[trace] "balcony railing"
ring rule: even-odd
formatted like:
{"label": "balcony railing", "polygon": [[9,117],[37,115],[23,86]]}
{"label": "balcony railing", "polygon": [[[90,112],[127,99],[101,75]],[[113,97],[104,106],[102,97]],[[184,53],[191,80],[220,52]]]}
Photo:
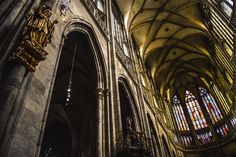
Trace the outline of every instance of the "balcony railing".
{"label": "balcony railing", "polygon": [[99,25],[106,35],[107,34],[107,30],[106,23],[107,25],[106,17],[105,13],[104,13],[98,9],[98,8],[95,3],[91,0],[82,0],[82,1],[85,5],[96,20]]}
{"label": "balcony railing", "polygon": [[137,81],[137,76],[134,70],[133,65],[133,61],[127,56],[125,54],[123,50],[119,45],[117,42],[115,48],[116,49],[116,53],[119,58],[120,59],[127,70],[128,72],[134,80],[136,83]]}

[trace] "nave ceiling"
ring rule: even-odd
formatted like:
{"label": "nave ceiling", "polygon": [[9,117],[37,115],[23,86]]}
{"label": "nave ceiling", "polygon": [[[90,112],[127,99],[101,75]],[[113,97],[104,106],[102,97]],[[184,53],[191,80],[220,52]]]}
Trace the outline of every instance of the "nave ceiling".
{"label": "nave ceiling", "polygon": [[120,10],[124,17],[124,24],[128,32],[133,36],[139,49],[141,58],[151,73],[151,75],[162,95],[169,91],[170,91],[171,98],[176,91],[182,98],[185,89],[193,89],[195,88],[193,84],[203,82],[203,77],[206,80],[213,80],[214,66],[210,60],[211,56],[208,45],[210,37],[209,33],[203,21],[199,7],[200,0],[126,0],[128,1],[120,0],[115,0]]}

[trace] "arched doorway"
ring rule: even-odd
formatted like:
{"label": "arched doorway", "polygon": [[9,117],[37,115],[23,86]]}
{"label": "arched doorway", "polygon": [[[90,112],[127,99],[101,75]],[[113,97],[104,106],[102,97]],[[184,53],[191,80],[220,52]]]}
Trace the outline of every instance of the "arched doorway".
{"label": "arched doorway", "polygon": [[[80,32],[75,31],[68,34],[64,42],[58,67],[57,69],[55,81],[52,93],[49,112],[42,144],[50,143],[51,134],[47,135],[47,131],[49,126],[53,131],[56,131],[55,127],[48,124],[51,120],[53,116],[49,115],[55,115],[64,121],[68,121],[71,126],[70,133],[72,137],[72,140],[69,148],[60,147],[60,152],[71,152],[69,153],[61,153],[56,157],[93,157],[97,156],[97,134],[98,122],[97,124],[98,114],[97,108],[98,106],[97,95],[98,81],[97,72],[97,68],[95,62],[94,52],[92,48],[90,40],[87,34]],[[46,149],[48,146],[46,145],[41,147],[40,157],[53,157],[53,154],[48,154]],[[56,106],[61,107],[63,111],[56,111],[56,113],[52,113],[52,106]],[[57,143],[63,143],[62,136],[57,138]],[[50,147],[56,149],[57,145]]]}
{"label": "arched doorway", "polygon": [[123,86],[119,85],[119,90],[120,102],[121,110],[122,126],[123,134],[124,138],[126,138],[128,125],[129,125],[128,122],[129,120],[131,123],[131,127],[135,129],[134,118],[131,107],[129,102],[127,93],[125,91]]}
{"label": "arched doorway", "polygon": [[67,126],[61,122],[57,121],[49,125],[45,131],[44,136],[45,139],[42,145],[42,151],[40,157],[62,157],[71,156],[72,140],[71,134],[69,129],[68,126]]}
{"label": "arched doorway", "polygon": [[121,79],[119,83],[119,94],[120,106],[121,114],[122,128],[123,138],[126,138],[126,136],[128,132],[128,128],[131,127],[132,129],[137,131],[138,128],[140,128],[140,123],[136,110],[133,97],[131,94],[126,81],[122,79]]}
{"label": "arched doorway", "polygon": [[149,114],[147,114],[149,126],[150,127],[151,139],[152,144],[153,152],[154,157],[162,157],[161,152],[160,144],[159,143],[157,134],[154,126]]}

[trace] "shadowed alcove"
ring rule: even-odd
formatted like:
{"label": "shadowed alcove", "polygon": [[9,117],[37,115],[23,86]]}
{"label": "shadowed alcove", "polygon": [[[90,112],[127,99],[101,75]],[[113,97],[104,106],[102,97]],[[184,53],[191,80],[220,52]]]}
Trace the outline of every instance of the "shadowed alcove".
{"label": "shadowed alcove", "polygon": [[[96,152],[95,148],[97,137],[97,98],[96,94],[97,84],[97,78],[95,62],[90,42],[89,41],[88,36],[80,32],[72,32],[67,37],[64,43],[58,67],[50,105],[49,113],[46,125],[46,130],[50,129],[44,135],[41,152],[41,157],[49,157],[53,156],[64,157],[77,156],[75,157],[96,156]],[[64,141],[65,135],[57,136],[59,130],[49,122],[53,120],[56,121],[62,121],[67,124],[70,128],[70,130],[66,132],[72,136],[71,146],[60,147],[61,145],[65,145]],[[47,145],[48,143],[52,143],[51,145]],[[60,149],[60,152],[55,150]]]}

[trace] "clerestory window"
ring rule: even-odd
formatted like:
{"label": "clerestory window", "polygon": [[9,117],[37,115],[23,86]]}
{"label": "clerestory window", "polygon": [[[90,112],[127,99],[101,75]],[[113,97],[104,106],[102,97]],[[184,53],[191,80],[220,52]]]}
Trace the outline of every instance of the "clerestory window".
{"label": "clerestory window", "polygon": [[185,103],[187,107],[187,109],[188,111],[192,122],[195,130],[201,129],[207,127],[208,125],[204,116],[201,108],[200,107],[198,100],[196,98],[190,91],[186,90],[185,95]]}
{"label": "clerestory window", "polygon": [[210,93],[207,92],[203,87],[199,87],[199,89],[200,95],[204,104],[206,109],[210,116],[210,118],[213,124],[214,124],[222,119],[223,119],[223,117],[220,109],[215,100]]}
{"label": "clerestory window", "polygon": [[175,118],[179,131],[189,131],[189,127],[184,114],[180,101],[176,95],[173,98],[173,110]]}

